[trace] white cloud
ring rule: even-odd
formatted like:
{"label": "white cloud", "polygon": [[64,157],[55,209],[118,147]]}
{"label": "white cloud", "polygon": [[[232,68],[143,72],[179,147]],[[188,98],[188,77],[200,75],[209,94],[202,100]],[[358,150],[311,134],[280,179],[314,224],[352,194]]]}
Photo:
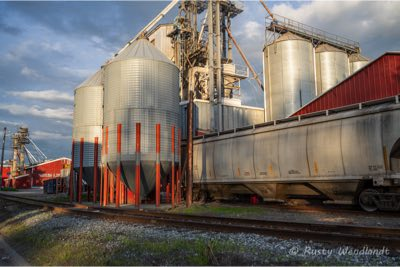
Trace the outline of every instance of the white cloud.
{"label": "white cloud", "polygon": [[24,123],[20,122],[10,121],[4,120],[0,120],[0,124],[3,124],[7,126],[7,125],[16,126],[24,126]]}
{"label": "white cloud", "polygon": [[245,23],[242,30],[239,30],[238,34],[241,35],[246,38],[253,39],[263,39],[264,37],[264,26],[260,23],[256,21],[252,20],[250,20]]}
{"label": "white cloud", "polygon": [[9,92],[9,94],[15,96],[20,97],[26,99],[40,100],[52,102],[54,102],[73,103],[74,99],[74,97],[68,93],[62,92],[55,90],[44,90],[40,91],[27,91],[13,92]]}
{"label": "white cloud", "polygon": [[24,66],[21,70],[21,74],[27,77],[37,79],[41,77],[37,72],[37,71],[26,66]]}
{"label": "white cloud", "polygon": [[369,54],[375,56],[382,54],[386,50],[399,50],[400,40],[397,38],[400,34],[400,30],[399,26],[400,20],[399,14],[400,8],[400,2],[394,1],[362,1],[319,1],[305,2],[298,6],[294,6],[287,3],[275,4],[272,8],[272,12],[326,31],[360,42],[361,48]]}
{"label": "white cloud", "polygon": [[0,104],[0,110],[3,110],[7,111],[13,115],[24,116],[31,116],[45,118],[63,120],[70,120],[72,119],[72,115],[73,113],[71,109],[65,108],[42,108],[38,106],[27,106],[16,104]]}
{"label": "white cloud", "polygon": [[50,132],[42,131],[33,131],[28,135],[34,140],[66,140],[71,139],[71,136],[64,135],[59,133]]}

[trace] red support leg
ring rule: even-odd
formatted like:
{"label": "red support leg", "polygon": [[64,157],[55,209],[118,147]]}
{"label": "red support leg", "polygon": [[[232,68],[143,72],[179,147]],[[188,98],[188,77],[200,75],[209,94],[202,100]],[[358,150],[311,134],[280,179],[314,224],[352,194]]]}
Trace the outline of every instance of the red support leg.
{"label": "red support leg", "polygon": [[173,209],[175,206],[175,126],[172,126],[171,131],[171,151],[172,155],[171,156],[172,160],[171,173],[171,205]]}
{"label": "red support leg", "polygon": [[93,196],[93,203],[96,203],[97,199],[97,195],[98,179],[98,137],[95,137],[94,144],[94,175]]}
{"label": "red support leg", "polygon": [[141,160],[140,156],[141,152],[141,125],[140,123],[136,123],[136,160],[135,179],[135,203],[138,208],[139,208],[141,203],[140,196],[140,187],[141,169],[140,171],[141,165],[140,167]]}
{"label": "red support leg", "polygon": [[75,150],[74,152],[75,142],[73,138],[72,143],[72,156],[70,172],[69,187],[69,199],[71,203],[73,200],[73,188],[74,170],[74,158]]}
{"label": "red support leg", "polygon": [[160,124],[156,124],[156,207],[159,207],[160,205],[160,175],[161,177],[160,170],[161,172],[160,167]]}
{"label": "red support leg", "polygon": [[121,187],[121,136],[122,124],[118,124],[117,127],[117,165],[116,184],[116,206],[117,208],[120,207]]}
{"label": "red support leg", "polygon": [[81,138],[80,141],[80,162],[79,173],[78,190],[78,202],[81,203],[82,199],[82,188],[83,170],[83,164],[84,146],[84,138]]}
{"label": "red support leg", "polygon": [[177,175],[177,201],[179,205],[181,202],[181,175],[182,171],[181,154],[181,130],[179,127],[178,132],[178,159],[179,163]]}

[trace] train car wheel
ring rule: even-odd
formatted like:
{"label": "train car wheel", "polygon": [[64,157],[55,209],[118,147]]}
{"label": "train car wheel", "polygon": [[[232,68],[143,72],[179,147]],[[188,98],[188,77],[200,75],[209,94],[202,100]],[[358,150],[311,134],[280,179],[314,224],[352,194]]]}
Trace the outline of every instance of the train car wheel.
{"label": "train car wheel", "polygon": [[378,208],[374,200],[375,195],[380,193],[377,190],[373,189],[365,189],[360,193],[358,202],[361,208],[365,211],[369,212],[373,212],[377,210]]}

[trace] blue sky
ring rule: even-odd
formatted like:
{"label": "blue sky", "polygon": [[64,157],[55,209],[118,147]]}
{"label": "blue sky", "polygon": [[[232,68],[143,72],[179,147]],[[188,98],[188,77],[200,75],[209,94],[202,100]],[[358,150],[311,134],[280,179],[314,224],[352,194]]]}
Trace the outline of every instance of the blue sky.
{"label": "blue sky", "polygon": [[[70,156],[73,97],[73,89],[94,72],[158,13],[169,2],[163,1],[129,2],[0,2],[0,94],[0,127],[6,126],[14,132],[18,125],[25,125],[30,128],[31,136],[49,157]],[[327,1],[289,2],[267,1],[271,9],[277,13],[333,33],[345,36],[360,42],[365,55],[373,59],[386,51],[400,50],[400,2]],[[264,19],[266,12],[257,1],[244,1],[244,12],[233,21],[232,31],[258,73],[262,72],[262,51],[264,40]],[[251,105],[262,105],[262,95],[253,81],[242,83],[243,103]],[[162,22],[172,21],[176,13],[174,9]],[[244,64],[236,54],[237,64]]]}

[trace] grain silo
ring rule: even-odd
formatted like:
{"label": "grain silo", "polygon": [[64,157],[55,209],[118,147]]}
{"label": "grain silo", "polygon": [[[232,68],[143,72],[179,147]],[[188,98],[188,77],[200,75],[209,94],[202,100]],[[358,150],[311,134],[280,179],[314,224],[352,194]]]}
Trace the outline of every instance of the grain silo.
{"label": "grain silo", "polygon": [[313,47],[311,42],[296,35],[289,32],[282,35],[273,42],[264,48],[264,70],[265,76],[264,81],[265,85],[266,109],[266,120],[274,120],[284,118],[290,115],[315,97],[315,85],[314,56]]}
{"label": "grain silo", "polygon": [[[159,50],[146,39],[142,38],[131,44],[105,66],[104,89],[104,127],[108,133],[108,151],[104,159],[108,166],[115,175],[119,158],[121,165],[121,179],[133,192],[135,188],[135,171],[136,155],[135,151],[136,123],[141,123],[141,186],[140,190],[142,198],[154,189],[155,181],[156,141],[156,124],[161,124],[161,150],[160,156],[162,172],[166,174],[170,173],[171,157],[171,126],[179,127],[179,72],[177,67]],[[117,130],[118,124],[122,124],[121,139],[121,154],[117,154]],[[176,136],[175,144],[179,143]],[[176,146],[175,151],[179,151]]]}
{"label": "grain silo", "polygon": [[101,142],[102,136],[103,110],[102,111],[103,100],[102,70],[98,70],[94,75],[90,77],[77,87],[74,92],[74,104],[73,127],[74,153],[74,170],[79,174],[80,162],[80,142],[83,137],[83,179],[91,186],[93,186],[94,154],[95,137],[97,137],[99,146],[98,161],[98,166],[100,166],[101,156]]}
{"label": "grain silo", "polygon": [[350,74],[352,74],[354,73],[365,66],[369,63],[369,59],[365,57],[358,53],[354,53],[356,54],[351,54],[349,57],[349,62]]}
{"label": "grain silo", "polygon": [[323,44],[318,46],[315,50],[316,70],[317,90],[319,94],[323,93],[343,80],[349,76],[349,65],[347,53],[343,50],[334,47],[327,44]]}

